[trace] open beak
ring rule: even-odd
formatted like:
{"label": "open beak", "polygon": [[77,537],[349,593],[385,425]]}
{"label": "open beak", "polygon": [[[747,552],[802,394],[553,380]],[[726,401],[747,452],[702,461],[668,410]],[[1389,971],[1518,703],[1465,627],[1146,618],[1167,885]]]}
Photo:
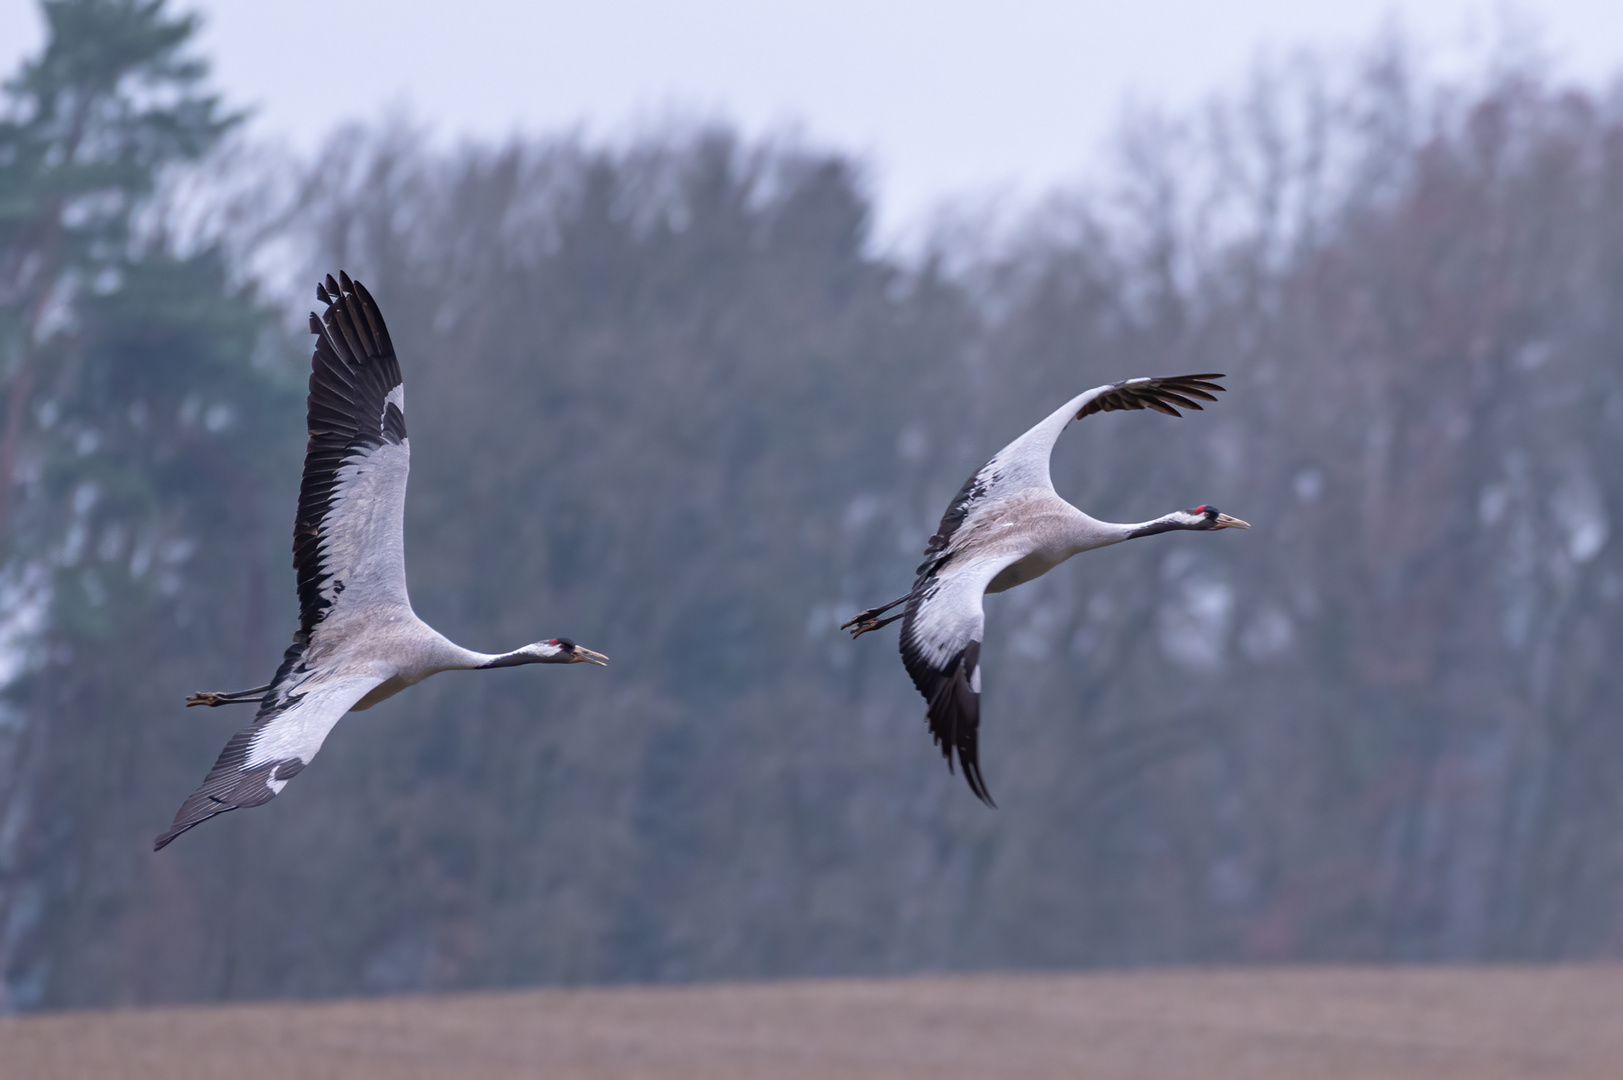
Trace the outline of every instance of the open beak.
{"label": "open beak", "polygon": [[607,667],[609,657],[577,645],[571,652],[571,662],[588,662]]}
{"label": "open beak", "polygon": [[1233,528],[1246,529],[1250,528],[1249,522],[1220,513],[1215,520],[1214,528]]}

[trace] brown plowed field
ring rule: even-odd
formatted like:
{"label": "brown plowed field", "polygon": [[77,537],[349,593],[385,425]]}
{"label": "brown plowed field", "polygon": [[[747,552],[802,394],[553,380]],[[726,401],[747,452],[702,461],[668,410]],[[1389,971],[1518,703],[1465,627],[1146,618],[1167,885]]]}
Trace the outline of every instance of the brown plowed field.
{"label": "brown plowed field", "polygon": [[0,1076],[7,1080],[367,1080],[704,1078],[946,1080],[977,1078],[1145,1080],[1497,1080],[1504,1078],[1623,1079],[1623,966],[1509,968],[1312,968],[806,981],[669,988],[546,990],[339,1002],[146,1009],[43,1015],[0,1020]]}

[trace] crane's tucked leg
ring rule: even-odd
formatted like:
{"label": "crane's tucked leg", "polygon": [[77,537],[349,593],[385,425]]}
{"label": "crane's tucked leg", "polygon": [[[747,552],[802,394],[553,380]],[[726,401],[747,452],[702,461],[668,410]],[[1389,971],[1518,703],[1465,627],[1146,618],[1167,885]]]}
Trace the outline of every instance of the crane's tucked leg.
{"label": "crane's tucked leg", "polygon": [[859,637],[864,633],[878,629],[903,617],[901,614],[878,620],[878,616],[906,602],[912,594],[907,594],[882,606],[865,610],[846,623],[841,625],[841,629],[850,629],[853,638]]}
{"label": "crane's tucked leg", "polygon": [[258,703],[270,689],[270,684],[263,686],[235,692],[197,692],[186,699],[186,707],[201,705],[213,707],[227,704]]}

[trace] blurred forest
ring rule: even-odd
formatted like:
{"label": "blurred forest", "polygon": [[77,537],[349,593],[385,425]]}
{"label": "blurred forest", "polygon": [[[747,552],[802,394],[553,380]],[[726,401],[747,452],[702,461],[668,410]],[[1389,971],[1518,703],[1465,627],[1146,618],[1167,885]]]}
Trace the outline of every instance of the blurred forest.
{"label": "blurred forest", "polygon": [[[997,227],[960,213],[914,253],[881,250],[861,162],[838,150],[696,125],[606,145],[568,136],[440,147],[403,122],[343,128],[309,161],[272,154],[210,89],[192,18],[159,0],[47,0],[48,44],[4,83],[0,123],[0,1009],[586,982],[1179,962],[1522,960],[1623,955],[1623,549],[1610,536],[1623,496],[1623,98],[1564,83],[1538,64],[1483,61],[1477,73],[1444,81],[1397,39],[1350,58],[1281,60],[1200,110],[1131,115],[1097,176]],[[149,846],[245,714],[181,708],[186,693],[262,683],[296,623],[288,537],[303,448],[304,314],[318,273],[343,268],[368,284],[401,346],[415,459],[406,528],[414,607],[455,641],[491,651],[562,633],[613,656],[611,668],[447,674],[339,726],[316,763],[272,804],[211,822],[156,857]],[[1090,555],[988,604],[982,763],[1002,809],[989,812],[942,765],[889,634],[849,642],[841,619],[902,591],[947,499],[989,454],[1080,389],[1126,376],[1226,370],[1231,393],[1201,415],[1102,415],[1067,433],[1054,453],[1058,490],[1098,516],[1132,521],[1208,501],[1253,523],[1249,534],[1157,537]]]}

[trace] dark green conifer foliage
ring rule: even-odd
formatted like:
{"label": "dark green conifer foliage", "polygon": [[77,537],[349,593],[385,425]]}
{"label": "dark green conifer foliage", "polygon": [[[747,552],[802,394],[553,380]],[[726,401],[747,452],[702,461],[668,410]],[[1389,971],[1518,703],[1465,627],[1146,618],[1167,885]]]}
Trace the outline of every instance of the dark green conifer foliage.
{"label": "dark green conifer foliage", "polygon": [[[295,383],[278,367],[268,314],[212,247],[180,246],[153,212],[153,197],[171,171],[206,155],[236,123],[204,85],[206,66],[187,49],[198,20],[169,12],[162,0],[53,0],[42,5],[49,34],[42,52],[5,85],[0,104],[0,588],[15,637],[0,758],[0,977],[25,1005],[52,998],[54,986],[79,977],[62,942],[105,940],[118,917],[123,891],[144,872],[135,859],[157,811],[141,801],[147,778],[174,770],[164,730],[147,722],[180,688],[168,658],[188,652],[233,656],[263,616],[260,508],[268,449],[296,449]],[[89,950],[87,971],[100,971],[101,950]]]}

